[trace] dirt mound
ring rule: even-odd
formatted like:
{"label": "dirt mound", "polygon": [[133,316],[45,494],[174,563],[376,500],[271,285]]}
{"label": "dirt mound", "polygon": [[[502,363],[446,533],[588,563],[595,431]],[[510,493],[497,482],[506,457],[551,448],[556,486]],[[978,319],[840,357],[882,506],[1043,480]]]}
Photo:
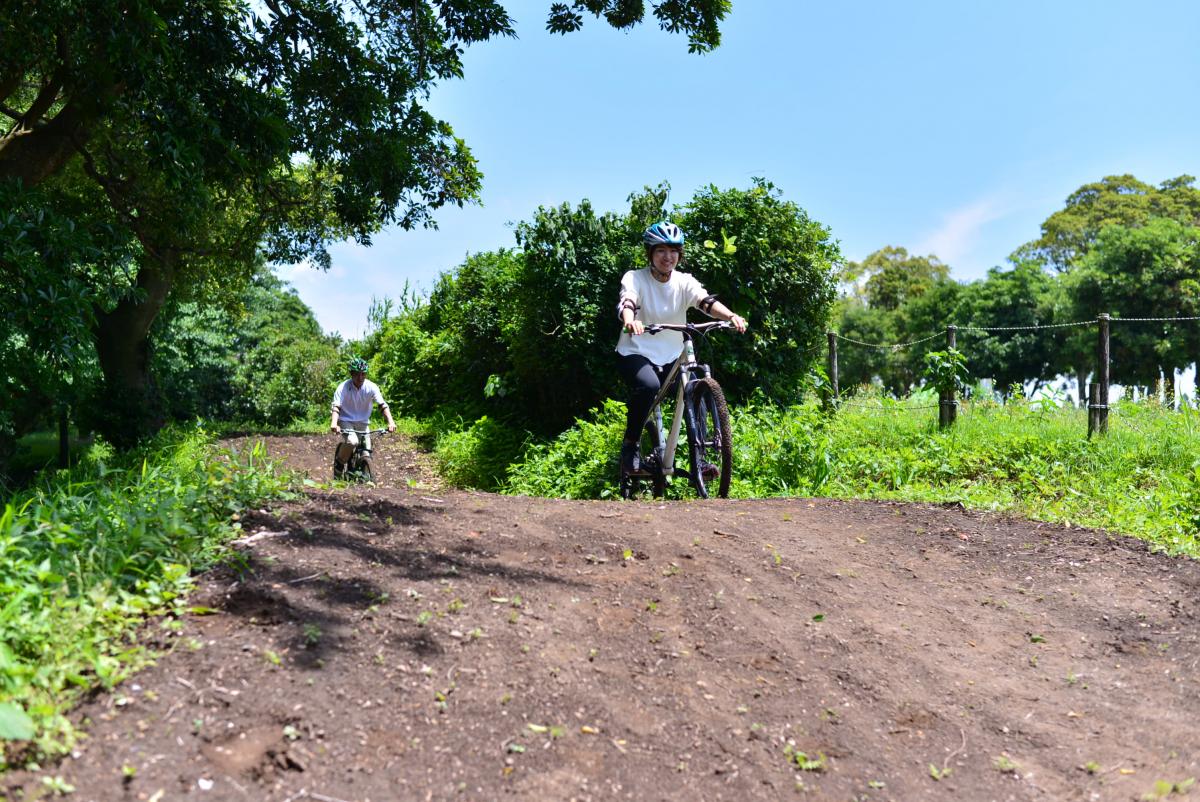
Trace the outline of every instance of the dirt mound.
{"label": "dirt mound", "polygon": [[[303,500],[248,516],[245,564],[206,575],[194,604],[219,611],[189,618],[158,665],[81,709],[92,735],[75,756],[46,771],[76,786],[77,800],[213,800],[580,799],[777,799],[797,795],[811,799],[1121,800],[1185,790],[1199,755],[1196,604],[1200,564],[1149,553],[1141,543],[1096,532],[927,506],[800,499],[653,503],[567,502],[436,489],[420,455],[394,438],[377,448],[382,486],[308,490]],[[329,441],[315,438],[271,438],[268,450],[323,479],[329,469]],[[6,779],[12,799],[37,797],[40,777],[15,774]]]}

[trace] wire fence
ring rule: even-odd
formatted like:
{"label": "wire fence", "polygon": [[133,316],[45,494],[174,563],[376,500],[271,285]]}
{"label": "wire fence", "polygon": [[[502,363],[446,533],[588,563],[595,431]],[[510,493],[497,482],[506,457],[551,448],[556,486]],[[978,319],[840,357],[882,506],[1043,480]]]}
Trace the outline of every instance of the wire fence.
{"label": "wire fence", "polygon": [[[957,350],[958,333],[996,337],[1023,332],[1057,331],[1092,326],[1097,327],[1097,339],[1094,376],[1096,380],[1087,387],[1088,437],[1107,432],[1111,408],[1109,403],[1110,377],[1110,329],[1112,324],[1167,323],[1182,323],[1200,321],[1200,316],[1164,317],[1115,317],[1101,313],[1096,319],[1059,323],[1037,324],[1022,326],[947,326],[943,329],[908,341],[892,343],[868,342],[830,331],[827,335],[829,372],[832,388],[831,406],[837,409],[853,409],[871,413],[890,414],[935,409],[939,410],[939,426],[952,426],[960,410],[956,387],[940,387],[938,404],[870,404],[841,400],[838,388],[837,341],[858,347],[896,352],[945,337],[947,348]],[[1128,414],[1118,414],[1117,418],[1123,426],[1146,433]],[[1084,389],[1081,385],[1079,392],[1081,404],[1084,398]]]}

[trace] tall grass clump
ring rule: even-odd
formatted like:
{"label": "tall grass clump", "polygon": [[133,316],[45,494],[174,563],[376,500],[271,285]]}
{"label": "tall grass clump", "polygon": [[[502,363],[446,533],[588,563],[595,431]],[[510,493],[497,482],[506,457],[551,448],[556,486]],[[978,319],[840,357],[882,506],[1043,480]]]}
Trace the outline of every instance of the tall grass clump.
{"label": "tall grass clump", "polygon": [[139,641],[137,626],[148,616],[177,611],[192,583],[191,572],[211,565],[240,526],[235,521],[243,510],[261,500],[285,495],[291,481],[266,459],[261,443],[242,453],[216,450],[206,432],[167,430],[136,453],[113,459],[97,458],[67,471],[57,472],[8,500],[0,513],[0,715],[0,772],[16,761],[69,750],[76,736],[64,713],[87,689],[113,686],[151,657]]}
{"label": "tall grass clump", "polygon": [[737,410],[735,417],[735,493],[742,496],[801,495],[961,503],[971,507],[1009,511],[1036,519],[1104,528],[1142,538],[1168,551],[1200,556],[1197,540],[1199,518],[1200,418],[1195,410],[1171,411],[1156,404],[1117,402],[1107,437],[1086,438],[1086,411],[1045,403],[966,403],[955,427],[938,430],[934,410],[922,409],[919,398],[902,401],[872,399],[827,416],[810,406]]}
{"label": "tall grass clump", "polygon": [[[900,400],[863,393],[831,415],[814,403],[782,406],[756,400],[731,410],[734,429],[733,497],[808,496],[960,503],[969,507],[1010,512],[1035,519],[1101,528],[1138,537],[1170,552],[1200,556],[1200,413],[1194,409],[1170,410],[1152,402],[1119,401],[1113,406],[1108,436],[1086,439],[1086,412],[1048,402],[965,401],[956,425],[942,431],[936,424],[936,396],[929,392]],[[520,462],[509,466],[506,492],[565,498],[604,498],[616,495],[616,457],[624,421],[624,405],[611,401],[549,443],[529,447]],[[678,478],[670,495],[686,495],[685,483]],[[682,445],[677,464],[686,465],[686,446]]]}

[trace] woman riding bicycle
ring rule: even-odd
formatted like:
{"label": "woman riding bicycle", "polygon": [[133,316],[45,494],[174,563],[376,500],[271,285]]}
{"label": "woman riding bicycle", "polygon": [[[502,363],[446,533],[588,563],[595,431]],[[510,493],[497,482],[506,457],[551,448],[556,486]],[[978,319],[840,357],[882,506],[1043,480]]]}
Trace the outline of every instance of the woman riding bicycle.
{"label": "woman riding bicycle", "polygon": [[639,468],[638,444],[641,426],[660,388],[664,372],[678,357],[683,346],[682,333],[665,331],[652,337],[644,335],[645,325],[666,323],[685,324],[688,307],[694,307],[713,317],[730,322],[739,333],[746,331],[747,323],[705,290],[696,278],[676,269],[683,258],[684,234],[676,224],[663,221],[650,225],[643,235],[649,266],[626,272],[621,281],[618,312],[624,328],[616,347],[619,373],[630,388],[627,422],[621,449],[621,468],[624,473],[636,473]]}

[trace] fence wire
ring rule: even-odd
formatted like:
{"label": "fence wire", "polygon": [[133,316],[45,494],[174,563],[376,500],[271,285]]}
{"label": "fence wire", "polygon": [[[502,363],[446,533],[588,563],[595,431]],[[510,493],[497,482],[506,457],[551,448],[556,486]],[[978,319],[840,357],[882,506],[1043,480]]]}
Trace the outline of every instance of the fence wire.
{"label": "fence wire", "polygon": [[848,342],[867,347],[882,349],[898,350],[907,347],[928,341],[944,335],[944,331],[940,331],[923,338],[908,342],[891,344],[873,343],[869,343],[849,338],[835,332],[835,338]]}
{"label": "fence wire", "polygon": [[837,409],[852,408],[875,412],[903,412],[933,409],[938,409],[940,405],[936,404],[928,405],[906,406],[897,405],[892,407],[878,405],[848,402],[837,403]]}
{"label": "fence wire", "polygon": [[1160,317],[1134,318],[1113,317],[1109,319],[1111,323],[1119,323],[1124,322],[1128,323],[1135,322],[1164,322],[1193,321],[1200,320],[1200,316],[1194,316],[1190,317],[1176,317],[1172,318]]}
{"label": "fence wire", "polygon": [[1047,329],[1057,329],[1093,325],[1098,321],[1092,320],[1066,323],[1050,324],[1039,324],[1027,326],[978,327],[970,326],[956,327],[956,332],[982,332],[987,333],[994,332],[1017,331],[1029,331]]}

